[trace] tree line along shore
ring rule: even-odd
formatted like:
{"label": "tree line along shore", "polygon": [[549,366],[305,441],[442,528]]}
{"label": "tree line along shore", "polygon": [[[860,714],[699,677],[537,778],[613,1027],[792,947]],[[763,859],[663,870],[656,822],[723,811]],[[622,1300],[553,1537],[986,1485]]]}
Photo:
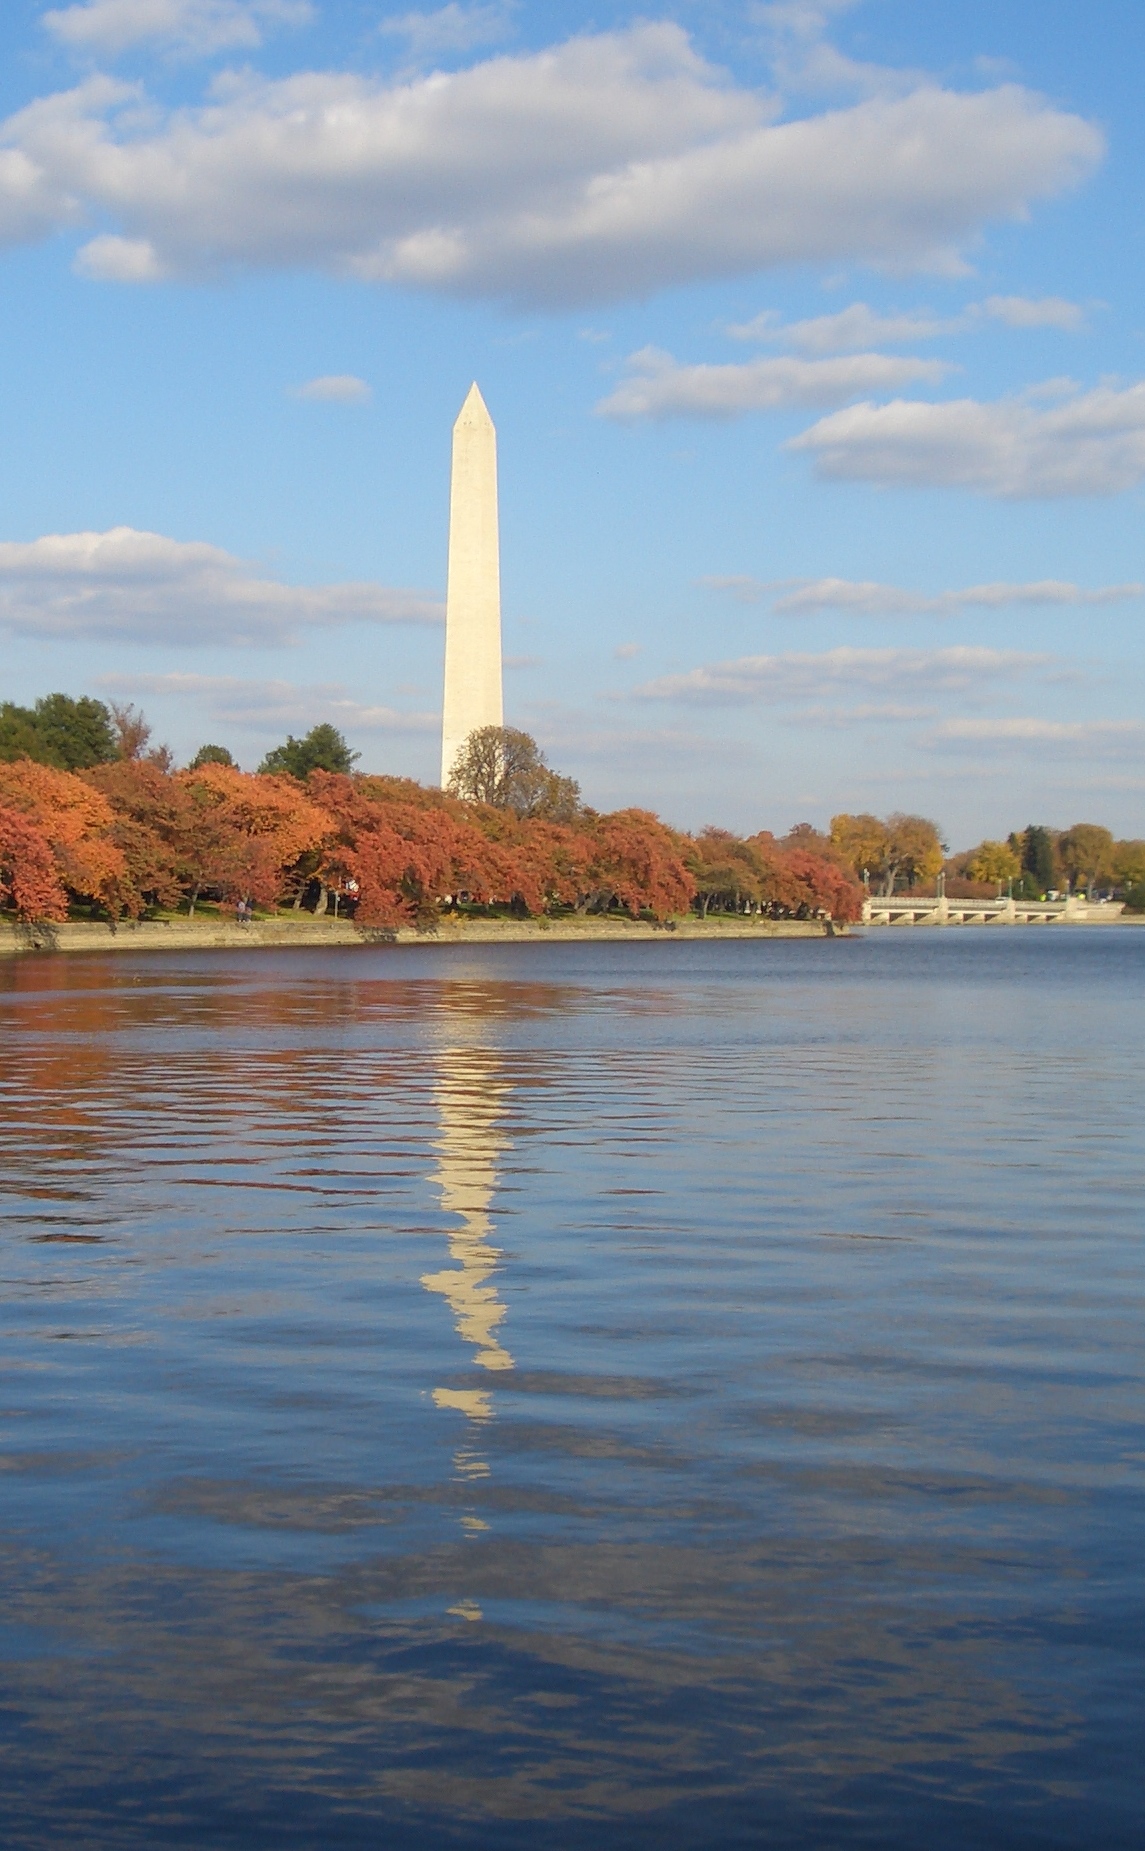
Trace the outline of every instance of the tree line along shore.
{"label": "tree line along shore", "polygon": [[230,909],[238,922],[279,912],[345,919],[362,928],[423,930],[459,916],[529,920],[612,918],[657,925],[681,918],[853,922],[873,881],[885,891],[919,887],[947,868],[967,882],[1054,878],[1068,884],[1120,879],[1131,905],[1145,882],[1145,843],[1119,843],[1094,824],[1059,833],[1034,828],[950,862],[933,823],[918,816],[836,816],[828,834],[802,823],[781,839],[764,830],[745,837],[713,826],[688,835],[641,808],[601,814],[583,803],[576,782],[552,770],[530,736],[512,728],[486,728],[468,738],[446,791],[399,777],[361,774],[345,738],[328,724],[275,748],[254,772],[242,771],[223,746],[206,745],[181,769],[135,709],[55,693],[26,708],[0,702],[0,911],[18,925],[188,917]]}

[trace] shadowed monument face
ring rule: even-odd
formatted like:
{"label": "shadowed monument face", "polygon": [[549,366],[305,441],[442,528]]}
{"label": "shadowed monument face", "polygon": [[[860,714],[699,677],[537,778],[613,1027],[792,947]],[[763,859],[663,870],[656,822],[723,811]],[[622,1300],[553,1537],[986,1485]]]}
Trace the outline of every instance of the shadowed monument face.
{"label": "shadowed monument face", "polygon": [[496,431],[477,386],[474,382],[453,427],[441,782],[445,787],[460,749],[474,730],[503,724],[496,446]]}

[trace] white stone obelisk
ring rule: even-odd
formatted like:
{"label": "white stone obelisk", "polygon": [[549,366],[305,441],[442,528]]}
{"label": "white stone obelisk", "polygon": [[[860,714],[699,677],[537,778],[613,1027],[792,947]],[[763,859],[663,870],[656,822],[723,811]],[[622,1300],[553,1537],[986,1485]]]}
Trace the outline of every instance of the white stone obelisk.
{"label": "white stone obelisk", "polygon": [[471,732],[481,727],[503,725],[496,445],[496,431],[476,383],[472,384],[453,428],[442,748],[441,784],[446,785],[458,754]]}

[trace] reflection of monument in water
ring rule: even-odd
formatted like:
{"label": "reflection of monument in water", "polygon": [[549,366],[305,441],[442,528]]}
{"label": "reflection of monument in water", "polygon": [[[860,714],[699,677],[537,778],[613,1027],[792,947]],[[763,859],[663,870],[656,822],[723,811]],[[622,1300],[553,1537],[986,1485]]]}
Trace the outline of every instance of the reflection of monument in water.
{"label": "reflection of monument in water", "polygon": [[[494,1226],[489,1209],[498,1179],[497,1160],[509,1141],[499,1129],[510,1087],[500,1076],[499,1059],[487,1050],[453,1048],[444,1052],[434,1096],[439,1116],[438,1165],[432,1179],[440,1189],[442,1208],[457,1221],[447,1234],[452,1266],[423,1276],[421,1284],[447,1301],[459,1336],[473,1351],[472,1362],[493,1374],[514,1368],[513,1359],[498,1335],[507,1311],[491,1281],[501,1253],[490,1241]],[[436,1406],[457,1409],[476,1422],[493,1418],[491,1388],[452,1390],[437,1387],[432,1393]]]}

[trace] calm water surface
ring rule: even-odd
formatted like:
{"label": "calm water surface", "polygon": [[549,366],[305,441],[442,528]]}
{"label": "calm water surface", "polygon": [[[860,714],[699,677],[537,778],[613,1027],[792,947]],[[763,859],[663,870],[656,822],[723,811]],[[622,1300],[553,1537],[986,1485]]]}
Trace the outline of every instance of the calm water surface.
{"label": "calm water surface", "polygon": [[905,933],[870,940],[27,959],[0,969],[0,1839],[6,1847],[800,1847],[1129,1847],[1143,1832],[1145,1372],[1145,929]]}

